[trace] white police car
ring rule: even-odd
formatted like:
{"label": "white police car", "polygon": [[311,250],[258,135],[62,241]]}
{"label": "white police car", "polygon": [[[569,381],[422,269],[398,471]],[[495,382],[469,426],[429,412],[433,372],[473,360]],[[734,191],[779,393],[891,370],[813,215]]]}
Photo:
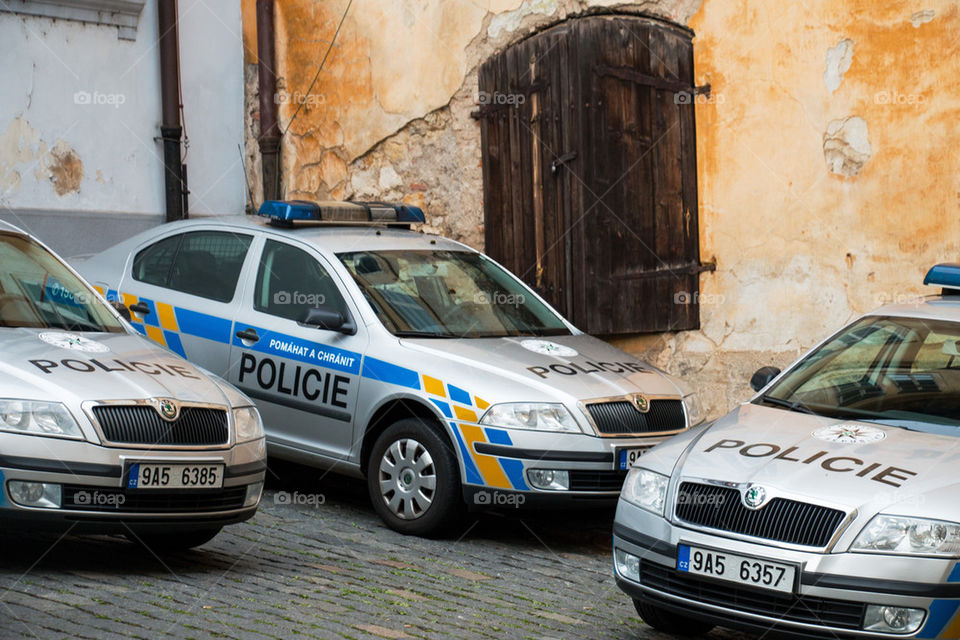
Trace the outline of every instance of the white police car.
{"label": "white police car", "polygon": [[939,265],[929,272],[925,283],[943,287],[943,294],[915,304],[886,306],[862,317],[819,345],[784,372],[762,368],[750,383],[761,393],[715,423],[683,434],[646,454],[626,479],[615,522],[614,553],[617,584],[633,598],[641,617],[655,628],[687,636],[705,633],[715,624],[769,635],[803,638],[960,638],[960,265]]}
{"label": "white police car", "polygon": [[0,221],[0,425],[0,520],[4,527],[50,528],[62,531],[120,533],[155,550],[199,546],[213,537],[224,525],[250,518],[258,507],[266,466],[266,451],[260,417],[250,401],[229,385],[140,336],[73,271],[27,233]]}
{"label": "white police car", "polygon": [[223,375],[259,402],[271,455],[366,477],[375,509],[390,527],[406,533],[437,534],[467,504],[493,507],[616,500],[628,466],[650,446],[701,421],[696,399],[676,380],[601,341],[579,332],[513,275],[482,254],[451,240],[410,230],[410,224],[424,221],[421,210],[403,205],[343,203],[266,202],[257,217],[194,220],[160,226],[77,265],[109,297],[128,305],[141,332],[190,360]]}

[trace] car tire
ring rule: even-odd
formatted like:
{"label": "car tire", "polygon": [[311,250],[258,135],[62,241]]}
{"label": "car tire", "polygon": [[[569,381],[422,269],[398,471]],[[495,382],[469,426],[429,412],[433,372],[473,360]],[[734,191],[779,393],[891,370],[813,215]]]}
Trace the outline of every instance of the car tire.
{"label": "car tire", "polygon": [[398,421],[386,429],[375,441],[366,468],[368,490],[375,511],[390,528],[403,534],[437,538],[452,530],[461,520],[465,510],[461,490],[458,459],[449,441],[430,424],[417,417]]}
{"label": "car tire", "polygon": [[659,631],[683,637],[698,637],[706,635],[716,625],[703,621],[686,617],[648,603],[634,599],[634,606],[641,619],[650,626]]}
{"label": "car tire", "polygon": [[201,546],[212,540],[221,531],[221,527],[173,533],[129,533],[125,534],[130,541],[158,554],[165,553],[184,551]]}

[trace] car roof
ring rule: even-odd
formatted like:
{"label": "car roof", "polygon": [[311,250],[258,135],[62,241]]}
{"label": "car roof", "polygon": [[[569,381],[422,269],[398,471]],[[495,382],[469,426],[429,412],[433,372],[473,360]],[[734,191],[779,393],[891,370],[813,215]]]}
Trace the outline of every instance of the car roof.
{"label": "car roof", "polygon": [[915,302],[911,303],[886,305],[870,312],[867,316],[888,316],[960,322],[960,295],[937,295],[920,298]]}
{"label": "car roof", "polygon": [[250,215],[197,218],[168,224],[157,228],[164,231],[189,231],[191,227],[220,227],[238,230],[253,230],[308,243],[319,249],[333,253],[370,250],[447,250],[476,252],[472,248],[448,238],[409,229],[376,225],[320,224],[300,224],[290,227],[272,225],[264,218]]}

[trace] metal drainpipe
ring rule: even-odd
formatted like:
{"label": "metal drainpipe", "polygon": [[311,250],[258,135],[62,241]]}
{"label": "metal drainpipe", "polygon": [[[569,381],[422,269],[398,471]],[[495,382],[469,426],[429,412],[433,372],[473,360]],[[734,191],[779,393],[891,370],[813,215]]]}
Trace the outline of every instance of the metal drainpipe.
{"label": "metal drainpipe", "polygon": [[259,147],[261,154],[263,193],[264,200],[274,200],[278,198],[280,179],[280,148],[281,138],[277,120],[275,31],[274,26],[274,0],[257,0],[257,15],[258,74],[259,92],[260,127]]}
{"label": "metal drainpipe", "polygon": [[177,5],[176,0],[157,0],[158,13],[160,74],[161,86],[162,120],[160,130],[163,143],[164,182],[167,222],[183,219],[188,216],[185,206],[184,167],[181,162],[181,149],[182,127],[180,117],[180,97],[178,52],[179,46]]}

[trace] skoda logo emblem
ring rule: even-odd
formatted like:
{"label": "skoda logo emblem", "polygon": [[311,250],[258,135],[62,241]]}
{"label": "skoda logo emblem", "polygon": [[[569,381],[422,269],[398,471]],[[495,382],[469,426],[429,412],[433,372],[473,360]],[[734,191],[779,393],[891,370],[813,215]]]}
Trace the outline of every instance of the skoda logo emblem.
{"label": "skoda logo emblem", "polygon": [[632,399],[633,404],[636,410],[642,413],[648,412],[650,407],[649,404],[649,400],[645,397],[639,394],[633,396]]}
{"label": "skoda logo emblem", "polygon": [[166,399],[161,399],[158,406],[160,415],[166,420],[171,422],[175,420],[179,413],[178,407],[172,400]]}
{"label": "skoda logo emblem", "polygon": [[759,508],[764,502],[767,496],[766,490],[762,486],[756,485],[750,485],[743,495],[743,499],[744,503],[748,508],[755,509]]}

